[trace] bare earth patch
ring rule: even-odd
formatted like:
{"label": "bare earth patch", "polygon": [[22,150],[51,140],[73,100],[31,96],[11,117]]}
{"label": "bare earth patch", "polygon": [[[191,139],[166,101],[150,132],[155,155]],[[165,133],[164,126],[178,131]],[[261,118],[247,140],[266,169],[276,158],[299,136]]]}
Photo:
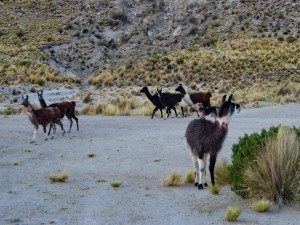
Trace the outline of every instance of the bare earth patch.
{"label": "bare earth patch", "polygon": [[[272,211],[264,214],[258,214],[251,209],[251,204],[241,199],[231,191],[229,187],[223,187],[219,195],[212,195],[207,188],[201,191],[197,190],[193,184],[187,184],[176,187],[163,187],[160,181],[174,171],[184,175],[192,169],[192,162],[184,136],[187,125],[195,116],[184,118],[171,118],[165,121],[157,116],[152,120],[148,117],[123,117],[79,116],[80,131],[78,133],[73,125],[72,132],[63,137],[59,129],[54,139],[45,141],[42,129],[38,131],[36,144],[30,144],[33,130],[26,115],[0,117],[0,224],[96,224],[201,224],[228,224],[225,220],[225,213],[229,205],[238,205],[243,211],[237,222],[239,224],[298,224],[300,219],[299,212],[299,204],[284,207],[279,210],[277,206],[273,206]],[[230,124],[228,136],[217,160],[224,158],[230,161],[232,144],[237,142],[239,137],[245,133],[260,132],[262,128],[267,128],[273,125],[283,124],[300,126],[300,104],[291,104],[254,109],[241,110],[240,114],[234,114]],[[51,183],[48,179],[49,173],[57,173],[64,169],[69,172],[68,180],[64,183]],[[112,188],[111,183],[115,181],[121,181],[122,185],[118,188]],[[91,158],[86,156],[91,152],[96,156]],[[68,127],[68,120],[64,119],[63,124]],[[99,178],[105,178],[105,182],[98,182]],[[14,161],[19,161],[18,165],[11,165]],[[160,162],[154,162],[154,158],[159,158]]]}

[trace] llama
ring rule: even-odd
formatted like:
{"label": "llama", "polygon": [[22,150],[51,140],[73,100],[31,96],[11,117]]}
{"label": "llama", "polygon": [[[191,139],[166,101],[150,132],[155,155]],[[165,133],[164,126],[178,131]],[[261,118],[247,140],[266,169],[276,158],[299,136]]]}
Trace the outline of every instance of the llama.
{"label": "llama", "polygon": [[[40,106],[43,108],[47,108],[47,103],[46,105],[45,99],[44,101],[42,94],[43,96],[43,90],[39,90],[41,91],[37,91],[39,102],[40,102]],[[65,133],[65,129],[64,131],[63,125],[60,119],[59,119],[56,121],[53,122],[61,126],[61,130],[63,131],[63,136]],[[54,125],[55,127],[55,124]]]}
{"label": "llama", "polygon": [[[59,119],[60,117],[60,112],[59,108],[55,107],[41,108],[43,109],[34,110],[28,99],[28,95],[27,94],[25,99],[23,95],[22,96],[22,104],[26,109],[28,117],[30,121],[34,126],[34,131],[33,140],[29,143],[34,143],[36,138],[36,133],[38,129],[38,126],[41,125],[45,134],[47,140],[50,134],[51,129],[53,126],[54,133],[53,131],[53,136],[50,138],[53,139],[54,135],[56,131],[56,128],[54,124],[54,121],[59,121],[58,124],[62,126],[62,125]],[[48,133],[47,135],[46,133],[46,128],[50,123],[50,127]]]}
{"label": "llama", "polygon": [[187,115],[191,114],[190,113],[190,108],[194,105],[198,103],[202,103],[203,107],[207,107],[211,106],[210,101],[210,97],[212,96],[210,92],[202,92],[187,94],[185,89],[182,84],[178,84],[180,85],[174,90],[180,92],[184,97],[183,99],[184,101],[187,105]]}
{"label": "llama", "polygon": [[68,133],[70,133],[72,126],[73,123],[72,118],[75,119],[77,126],[77,131],[79,130],[78,119],[75,114],[75,108],[76,104],[74,101],[68,102],[67,101],[59,103],[54,103],[48,106],[47,105],[43,97],[43,92],[42,89],[39,93],[39,91],[37,92],[39,101],[42,108],[51,107],[57,107],[59,108],[61,117],[59,118],[61,119],[66,115],[70,122],[70,127]]}
{"label": "llama", "polygon": [[[172,94],[164,95],[164,93],[162,93],[162,87],[161,89],[157,89],[158,96],[161,103],[163,105],[166,107],[167,107],[166,112],[166,118],[164,119],[168,118],[171,112],[171,109],[173,109],[175,113],[175,114],[177,118],[177,112],[175,106],[179,104],[181,101],[183,97],[183,95],[179,94]],[[180,105],[182,113],[183,118],[184,116],[183,107]]]}
{"label": "llama", "polygon": [[203,185],[207,187],[206,178],[206,163],[207,155],[210,154],[210,163],[209,168],[211,179],[212,185],[215,185],[214,176],[214,171],[217,155],[221,149],[224,141],[226,137],[228,130],[228,125],[231,117],[234,111],[231,105],[232,94],[226,102],[226,95],[224,95],[222,99],[222,103],[220,108],[218,112],[216,120],[213,122],[209,120],[203,119],[195,119],[189,123],[186,132],[186,139],[190,149],[195,170],[195,185],[199,189],[203,189]]}
{"label": "llama", "polygon": [[165,109],[165,106],[161,104],[161,102],[159,100],[158,94],[152,95],[151,95],[147,86],[144,86],[140,91],[141,93],[145,93],[147,97],[152,103],[155,107],[153,111],[153,113],[151,117],[152,120],[153,118],[153,117],[156,111],[159,110],[160,110],[161,114],[161,118],[163,118],[163,109]]}
{"label": "llama", "polygon": [[[205,119],[205,116],[211,115],[212,117],[216,119],[217,116],[220,109],[221,108],[216,106],[204,107],[198,103],[196,104],[197,108],[197,113],[199,118]],[[239,113],[240,111],[240,105],[236,103],[232,102],[230,104],[233,112],[235,112]]]}

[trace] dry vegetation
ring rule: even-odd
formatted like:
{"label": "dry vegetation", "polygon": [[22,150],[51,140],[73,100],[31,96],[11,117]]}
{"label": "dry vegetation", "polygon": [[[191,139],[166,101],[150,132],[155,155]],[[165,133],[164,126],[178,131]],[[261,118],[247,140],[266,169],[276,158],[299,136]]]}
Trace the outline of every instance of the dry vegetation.
{"label": "dry vegetation", "polygon": [[[124,89],[132,89],[146,85],[167,87],[172,93],[177,83],[184,82],[191,91],[207,90],[213,94],[212,103],[216,104],[224,93],[234,93],[236,100],[243,105],[250,102],[265,102],[277,103],[296,102],[300,100],[299,23],[296,16],[299,12],[299,6],[293,1],[227,1],[219,0],[200,3],[190,2],[145,1],[141,0],[132,2],[96,0],[84,1],[59,0],[55,1],[0,0],[0,85],[12,85],[22,83],[28,83],[44,86],[48,81],[63,83],[69,87],[86,81],[88,74],[96,72],[88,78],[88,83],[100,89],[115,88],[111,96],[94,93],[98,98],[89,98],[88,92],[83,100],[86,105],[81,114],[94,115],[151,115],[152,107],[149,101],[134,100],[134,96],[140,96],[137,90],[133,90],[128,94],[123,93]],[[71,68],[80,78],[58,72],[46,64],[49,58],[66,68]],[[8,114],[16,113],[9,109],[1,113]],[[163,19],[166,13],[171,17],[167,20]],[[179,26],[182,29],[173,35]],[[171,28],[168,22],[172,22]]]}
{"label": "dry vegetation", "polygon": [[134,84],[138,86],[159,84],[168,87],[175,87],[178,83],[182,82],[188,85],[191,89],[212,91],[213,95],[213,102],[216,102],[222,94],[232,92],[241,104],[256,101],[269,101],[274,103],[285,102],[292,102],[300,100],[300,79],[299,72],[295,69],[300,67],[299,55],[300,49],[300,41],[291,44],[270,39],[257,39],[245,37],[240,38],[223,44],[218,44],[213,48],[207,48],[192,52],[186,51],[162,57],[157,55],[151,57],[143,63],[134,64],[131,68],[121,67],[92,75],[89,79],[89,83],[99,88],[116,86],[120,88]]}
{"label": "dry vegetation", "polygon": [[56,5],[49,1],[43,0],[38,2],[22,0],[16,3],[6,0],[0,2],[1,15],[0,16],[0,85],[9,85],[21,83],[28,83],[44,85],[46,81],[50,81],[62,83],[81,83],[80,79],[69,75],[63,75],[53,69],[47,65],[48,54],[38,51],[47,44],[52,43],[61,43],[66,41],[70,38],[60,30],[61,23],[64,19],[71,11],[70,4],[60,4]]}

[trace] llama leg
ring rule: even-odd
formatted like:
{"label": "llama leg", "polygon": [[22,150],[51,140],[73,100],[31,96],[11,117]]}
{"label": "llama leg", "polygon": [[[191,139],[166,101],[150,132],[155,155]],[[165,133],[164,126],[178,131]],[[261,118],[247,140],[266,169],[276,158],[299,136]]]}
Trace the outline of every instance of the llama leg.
{"label": "llama leg", "polygon": [[74,120],[75,118],[77,129],[78,132],[79,130],[78,118],[74,115],[72,117]]}
{"label": "llama leg", "polygon": [[192,158],[192,159],[195,171],[195,181],[194,185],[197,187],[198,187],[199,181],[199,168],[197,156],[196,156],[192,153],[191,152]]}
{"label": "llama leg", "polygon": [[153,113],[151,117],[152,120],[153,118],[155,113],[158,109],[158,107],[155,107],[153,111]]}
{"label": "llama leg", "polygon": [[56,121],[56,122],[59,126],[60,124],[61,129],[63,132],[63,137],[65,133],[65,130],[64,130],[62,122],[59,120]]}
{"label": "llama leg", "polygon": [[160,108],[161,116],[162,119],[163,117],[163,110],[164,109]]}
{"label": "llama leg", "polygon": [[69,119],[70,123],[70,127],[68,133],[70,133],[73,122],[71,117],[69,116],[66,117]]}
{"label": "llama leg", "polygon": [[212,185],[215,185],[214,176],[214,170],[216,161],[216,157],[218,156],[215,155],[210,155],[210,160],[209,169],[211,177],[211,181]]}
{"label": "llama leg", "polygon": [[182,117],[185,117],[184,112],[183,106],[179,106],[181,107]]}
{"label": "llama leg", "polygon": [[[53,130],[53,134],[51,138],[52,140],[54,137],[55,132],[56,134],[56,127],[55,123],[51,123],[50,127],[52,124]],[[49,134],[48,133],[48,135],[49,135]]]}
{"label": "llama leg", "polygon": [[203,161],[204,159],[204,172],[203,177],[204,175],[203,179],[204,185],[206,188],[208,185],[206,179],[206,170],[207,158],[207,154],[204,154]]}
{"label": "llama leg", "polygon": [[175,107],[172,107],[173,111],[174,110],[176,117],[178,117],[177,112]]}
{"label": "llama leg", "polygon": [[33,138],[33,140],[29,143],[34,143],[36,138],[36,134],[38,129],[38,125],[34,125]]}
{"label": "llama leg", "polygon": [[47,135],[46,126],[43,126],[43,130],[45,135],[45,140],[48,140],[49,135],[51,131],[52,125],[50,122],[50,127]]}
{"label": "llama leg", "polygon": [[198,156],[198,160],[197,158],[198,162],[199,169],[198,172],[199,170],[199,175],[200,179],[199,180],[198,189],[203,189],[203,180],[204,176],[203,176],[205,172],[204,165],[203,152],[201,155],[201,152]]}
{"label": "llama leg", "polygon": [[169,117],[170,113],[170,108],[168,106],[166,109],[166,113],[165,120]]}

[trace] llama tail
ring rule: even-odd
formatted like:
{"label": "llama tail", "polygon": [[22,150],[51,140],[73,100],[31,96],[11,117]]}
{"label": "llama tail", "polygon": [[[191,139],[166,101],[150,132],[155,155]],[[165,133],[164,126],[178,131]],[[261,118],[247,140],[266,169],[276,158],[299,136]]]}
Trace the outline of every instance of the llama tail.
{"label": "llama tail", "polygon": [[76,105],[77,104],[73,101],[70,102],[74,105],[75,108]]}

